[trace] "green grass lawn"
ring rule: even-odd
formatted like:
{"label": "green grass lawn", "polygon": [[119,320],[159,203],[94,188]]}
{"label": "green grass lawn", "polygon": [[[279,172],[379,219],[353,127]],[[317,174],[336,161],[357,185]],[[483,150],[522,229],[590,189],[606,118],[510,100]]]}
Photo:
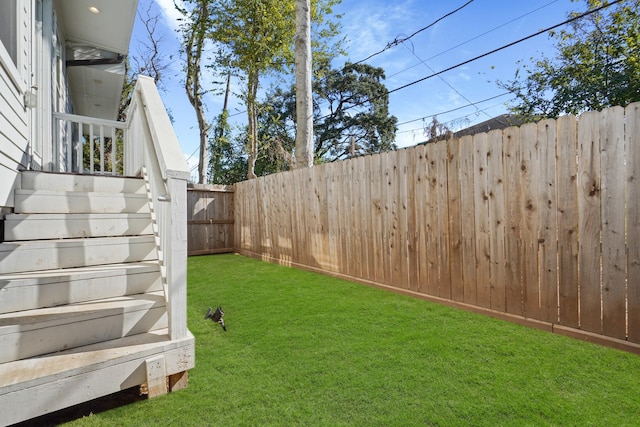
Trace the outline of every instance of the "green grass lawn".
{"label": "green grass lawn", "polygon": [[[393,293],[316,274],[273,265],[235,255],[190,257],[188,276],[188,325],[196,337],[196,367],[190,371],[188,389],[77,420],[71,424],[82,426],[293,426],[521,426],[557,425],[562,426],[640,426],[640,356],[630,354]],[[228,331],[202,317],[208,307],[222,304]]]}

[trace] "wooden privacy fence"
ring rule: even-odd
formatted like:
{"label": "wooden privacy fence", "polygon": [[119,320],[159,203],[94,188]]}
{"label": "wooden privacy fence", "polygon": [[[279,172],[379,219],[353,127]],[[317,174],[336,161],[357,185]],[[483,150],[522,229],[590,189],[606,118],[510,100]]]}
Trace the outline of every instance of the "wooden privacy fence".
{"label": "wooden privacy fence", "polygon": [[234,191],[228,186],[189,184],[187,191],[188,216],[187,220],[188,236],[188,256],[197,255],[233,252],[234,202]]}
{"label": "wooden privacy fence", "polygon": [[640,102],[626,108],[616,107],[600,112],[587,112],[578,118],[570,116],[402,150],[273,175],[235,185],[235,249],[242,253],[286,264],[296,265],[395,289],[567,334],[638,350],[640,341]]}

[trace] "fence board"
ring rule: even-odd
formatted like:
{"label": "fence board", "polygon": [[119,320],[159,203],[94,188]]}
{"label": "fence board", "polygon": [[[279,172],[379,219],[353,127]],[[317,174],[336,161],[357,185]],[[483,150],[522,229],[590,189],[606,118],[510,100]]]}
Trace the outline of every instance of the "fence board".
{"label": "fence board", "polygon": [[577,328],[579,324],[578,313],[578,219],[577,170],[576,154],[577,144],[577,124],[574,116],[566,116],[557,119],[557,174],[558,252],[559,312],[559,323],[566,326]]}
{"label": "fence board", "polygon": [[373,244],[373,255],[375,267],[374,277],[376,282],[381,283],[385,283],[384,274],[384,265],[383,260],[384,256],[383,245],[383,235],[384,231],[382,218],[384,209],[382,197],[383,193],[382,191],[384,184],[382,165],[383,155],[371,157],[371,199],[372,221],[372,228],[370,232]]}
{"label": "fence board", "polygon": [[400,215],[398,201],[399,196],[398,193],[400,177],[397,152],[386,153],[387,164],[387,168],[389,175],[389,183],[386,189],[386,195],[388,207],[388,221],[387,228],[389,235],[389,244],[387,248],[389,252],[389,284],[401,288],[402,286],[401,268],[403,251],[400,233]]}
{"label": "fence board", "polygon": [[520,128],[513,127],[503,130],[503,159],[504,169],[506,222],[505,237],[505,279],[506,283],[505,296],[505,312],[522,316],[523,312],[522,265],[523,260],[520,252],[521,244],[520,236],[521,228],[521,214],[522,194],[520,190],[521,156],[520,149],[521,145],[520,134]]}
{"label": "fence board", "polygon": [[623,107],[613,107],[602,112],[601,122],[601,162],[602,174],[601,178],[602,216],[602,291],[603,333],[608,336],[625,339],[626,335],[626,282],[625,213],[625,184],[624,111]]}
{"label": "fence board", "polygon": [[440,249],[439,228],[437,185],[437,173],[435,148],[436,144],[428,144],[425,148],[426,185],[426,215],[425,219],[426,223],[426,243],[427,275],[428,279],[427,288],[427,293],[437,296],[440,295],[440,291],[439,261],[438,263]]}
{"label": "fence board", "polygon": [[473,144],[475,149],[474,164],[474,174],[475,190],[474,194],[476,254],[477,278],[476,284],[477,294],[477,300],[476,304],[481,307],[487,308],[491,308],[490,294],[491,296],[491,257],[490,238],[491,228],[489,214],[489,193],[491,192],[488,174],[488,156],[490,152],[487,134],[478,134],[473,136]]}
{"label": "fence board", "polygon": [[524,258],[523,279],[523,296],[524,316],[531,318],[539,318],[539,259],[538,255],[539,223],[538,218],[539,204],[539,165],[540,155],[538,151],[537,130],[537,125],[532,123],[523,125],[520,130],[521,138],[520,180],[522,197],[521,202],[521,247],[520,252]]}
{"label": "fence board", "polygon": [[537,135],[539,156],[538,162],[539,180],[539,198],[538,202],[539,210],[538,216],[539,226],[539,232],[538,243],[540,280],[539,285],[539,300],[540,320],[557,323],[558,319],[557,246],[557,206],[556,183],[556,120],[546,120],[538,123]]}
{"label": "fence board", "polygon": [[418,260],[419,258],[418,248],[417,213],[417,203],[416,196],[418,177],[417,165],[418,161],[415,150],[407,150],[407,194],[406,198],[407,208],[407,229],[408,273],[408,289],[414,291],[418,292],[419,272]]}
{"label": "fence board", "polygon": [[426,146],[419,146],[414,149],[416,154],[416,174],[414,178],[416,189],[416,210],[417,244],[418,258],[417,262],[418,272],[418,292],[426,292],[429,288],[429,254],[427,248],[427,236],[428,232],[427,215],[427,206],[428,182],[426,152]]}
{"label": "fence board", "polygon": [[[328,226],[329,242],[329,252],[342,263],[346,262],[345,257],[342,253],[342,249],[341,242],[339,238],[341,230],[341,216],[345,215],[339,204],[342,199],[342,191],[341,186],[343,177],[342,174],[332,173],[326,178],[327,192],[327,201],[328,207],[327,214],[328,218],[327,222]],[[343,268],[342,264],[339,268]]]}
{"label": "fence board", "polygon": [[601,207],[600,190],[601,186],[600,171],[600,141],[599,126],[600,112],[588,112],[580,116],[578,127],[578,142],[579,146],[578,161],[578,179],[579,191],[578,195],[579,219],[579,272],[580,294],[580,328],[592,332],[601,333],[601,289],[600,272],[601,260],[600,256],[601,236]]}
{"label": "fence board", "polygon": [[352,219],[354,224],[354,228],[356,232],[356,248],[359,254],[358,260],[357,271],[358,277],[362,277],[366,278],[369,276],[368,269],[367,239],[366,236],[368,211],[364,206],[364,200],[366,193],[366,180],[365,157],[360,157],[354,160],[353,168],[354,194],[354,210]]}
{"label": "fence board", "polygon": [[351,172],[351,167],[353,160],[341,162],[341,163],[335,166],[341,173],[343,178],[342,182],[345,183],[344,188],[343,200],[344,204],[341,210],[345,214],[342,218],[342,232],[345,237],[340,239],[343,243],[344,256],[346,261],[343,271],[350,276],[355,267],[355,258],[353,249],[354,241],[354,233],[352,221],[354,219],[352,191],[353,179]]}
{"label": "fence board", "polygon": [[491,274],[490,306],[492,310],[504,311],[506,306],[506,280],[505,215],[504,171],[503,164],[503,135],[501,130],[495,130],[488,133],[487,148],[487,191],[489,214],[490,276]]}
{"label": "fence board", "polygon": [[476,305],[477,299],[477,287],[475,236],[476,232],[475,227],[474,186],[475,188],[474,175],[474,153],[473,138],[470,136],[463,136],[460,140],[460,172],[462,224],[462,247],[464,291],[464,303]]}
{"label": "fence board", "polygon": [[455,301],[464,302],[463,262],[462,247],[463,234],[462,233],[462,217],[459,168],[460,170],[460,140],[456,138],[448,141],[447,147],[448,151],[447,156],[447,173],[449,217],[450,264],[451,298]]}
{"label": "fence board", "polygon": [[381,236],[382,240],[382,262],[384,283],[388,285],[393,285],[392,278],[392,273],[391,248],[393,244],[393,237],[391,231],[393,227],[393,194],[394,178],[392,162],[387,152],[381,156],[381,164],[382,174],[381,178],[382,222],[382,232]]}
{"label": "fence board", "polygon": [[[318,243],[318,256],[322,266],[330,271],[338,271],[338,265],[336,254],[332,254],[329,249],[328,218],[326,214],[328,211],[328,201],[326,195],[326,181],[328,176],[327,167],[321,167],[316,175],[314,173],[314,181],[313,185],[316,202],[317,231]],[[340,218],[342,222],[344,218]]]}
{"label": "fence board", "polygon": [[630,342],[640,343],[640,103],[633,103],[626,108],[626,139],[625,147],[627,151],[627,177],[626,181],[628,186],[627,215],[627,245],[628,249],[627,268],[628,308],[628,338]]}
{"label": "fence board", "polygon": [[405,289],[409,289],[409,250],[408,227],[407,186],[407,166],[408,161],[406,148],[396,151],[396,161],[398,178],[396,183],[395,200],[397,216],[397,228],[396,232],[398,236],[399,246],[398,250],[393,252],[399,253],[399,258],[397,266],[397,277],[395,281],[398,286]]}
{"label": "fence board", "polygon": [[437,144],[432,144],[434,155],[436,178],[437,217],[438,221],[436,225],[438,241],[438,270],[439,296],[446,299],[451,299],[450,255],[449,213],[447,172],[448,158],[447,141]]}
{"label": "fence board", "polygon": [[374,239],[371,232],[374,228],[373,222],[375,213],[375,207],[372,203],[372,187],[374,179],[373,162],[374,156],[365,156],[363,164],[364,172],[362,172],[365,177],[362,183],[364,191],[363,197],[361,201],[361,206],[364,222],[363,237],[366,243],[368,269],[366,279],[370,281],[375,281],[375,270],[376,268]]}

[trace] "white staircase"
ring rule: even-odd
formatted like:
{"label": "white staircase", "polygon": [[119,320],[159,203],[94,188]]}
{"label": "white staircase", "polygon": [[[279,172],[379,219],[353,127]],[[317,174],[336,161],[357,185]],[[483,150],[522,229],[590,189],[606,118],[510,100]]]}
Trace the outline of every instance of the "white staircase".
{"label": "white staircase", "polygon": [[[148,197],[144,179],[31,172],[22,172],[20,189],[15,191],[15,213],[5,216],[3,241],[0,245],[0,401],[18,404],[37,388],[46,396],[41,404],[17,413],[0,411],[0,425],[9,424],[69,406],[47,396],[49,388],[54,396],[62,383],[75,379],[85,385],[87,372],[100,371],[101,375],[124,376],[128,381],[107,381],[110,385],[96,383],[90,391],[84,385],[77,398],[65,397],[73,404],[120,390],[149,380],[145,362],[160,354],[165,367],[162,373],[168,376],[189,369],[193,364],[193,336],[178,342],[169,340],[167,329],[168,317]],[[172,363],[164,364],[166,356],[178,358]]]}

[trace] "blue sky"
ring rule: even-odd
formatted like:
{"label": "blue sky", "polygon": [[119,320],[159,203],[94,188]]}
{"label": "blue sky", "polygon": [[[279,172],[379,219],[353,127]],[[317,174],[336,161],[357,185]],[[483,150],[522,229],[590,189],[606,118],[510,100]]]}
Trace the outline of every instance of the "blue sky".
{"label": "blue sky", "polygon": [[[371,65],[384,68],[387,77],[385,83],[390,91],[448,68],[564,21],[569,11],[586,11],[585,3],[568,0],[474,0],[459,11],[409,39],[366,61]],[[530,57],[553,56],[553,40],[544,34],[514,46],[390,94],[390,113],[396,116],[399,124],[396,142],[400,147],[410,146],[425,140],[422,128],[435,114],[439,122],[445,123],[454,131],[507,112],[508,95],[474,105],[468,105],[505,93],[495,82],[512,79],[521,60],[528,61]],[[347,56],[336,61],[334,66],[339,66],[346,61],[359,61],[380,50],[395,40],[405,38],[465,4],[469,0],[343,0],[342,4],[335,8],[335,12],[342,15],[342,31],[347,40],[346,48]],[[198,134],[195,114],[185,95],[180,61],[173,61],[161,95],[174,118],[174,128],[191,166],[197,161]],[[163,15],[162,46],[168,55],[178,56],[179,42],[175,32],[177,16],[171,0],[140,0],[139,10],[152,1]],[[229,105],[232,118],[239,126],[245,119],[244,108],[234,96]],[[209,118],[219,114],[223,101],[221,96],[211,96],[206,99]],[[132,55],[140,33],[136,27],[132,43]]]}

